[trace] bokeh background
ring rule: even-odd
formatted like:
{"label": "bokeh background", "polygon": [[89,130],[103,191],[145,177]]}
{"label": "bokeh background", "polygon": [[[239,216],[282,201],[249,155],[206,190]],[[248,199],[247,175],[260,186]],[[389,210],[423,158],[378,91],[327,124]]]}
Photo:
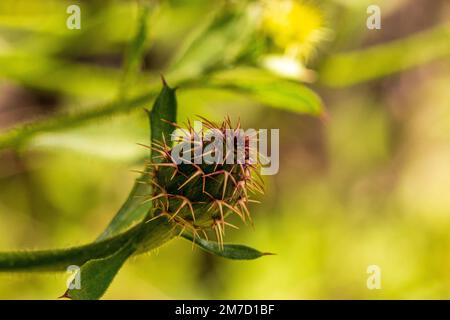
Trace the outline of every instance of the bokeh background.
{"label": "bokeh background", "polygon": [[[278,254],[250,262],[229,261],[205,253],[180,238],[154,252],[134,258],[123,267],[104,298],[111,299],[450,299],[450,3],[445,0],[212,1],[200,0],[143,1],[97,1],[1,0],[0,13],[0,251],[64,247],[90,242],[103,230],[126,197],[137,175],[130,170],[140,169],[147,151],[135,144],[148,142],[148,124],[142,107],[151,107],[152,95],[131,105],[128,100],[160,88],[159,73],[165,74],[168,82],[178,84],[179,121],[201,115],[218,121],[227,115],[240,120],[246,128],[280,128],[280,171],[276,176],[265,177],[267,190],[261,204],[251,207],[255,226],[226,231],[226,241],[244,244]],[[4,274],[0,274],[0,299],[54,299],[64,292],[67,274]],[[305,108],[287,88],[312,88],[323,101],[324,111]],[[81,7],[81,30],[71,30],[66,27],[66,8],[73,3]],[[382,273],[382,287],[378,290],[367,290],[367,266],[378,265]],[[370,30],[365,27],[370,3],[381,7],[381,30]],[[276,88],[257,87],[264,76],[280,79]],[[227,84],[221,87],[210,84],[219,73],[226,72]]]}

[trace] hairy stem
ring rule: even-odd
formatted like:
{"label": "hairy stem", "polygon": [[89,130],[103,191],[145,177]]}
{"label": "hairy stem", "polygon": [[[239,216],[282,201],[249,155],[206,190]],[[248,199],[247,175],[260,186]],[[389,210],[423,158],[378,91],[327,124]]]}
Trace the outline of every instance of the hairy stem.
{"label": "hairy stem", "polygon": [[0,272],[19,272],[42,271],[65,271],[69,265],[76,265],[80,266],[89,260],[103,258],[112,255],[123,247],[131,240],[132,240],[136,247],[136,253],[139,254],[158,247],[175,237],[179,232],[178,228],[164,217],[160,217],[149,222],[144,222],[137,225],[125,232],[113,237],[94,243],[81,246],[64,249],[48,250],[5,252],[0,252]]}

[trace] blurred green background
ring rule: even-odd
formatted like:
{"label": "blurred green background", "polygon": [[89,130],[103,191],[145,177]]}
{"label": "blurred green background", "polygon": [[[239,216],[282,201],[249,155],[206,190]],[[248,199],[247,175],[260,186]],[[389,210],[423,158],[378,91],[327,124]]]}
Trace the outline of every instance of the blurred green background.
{"label": "blurred green background", "polygon": [[[229,114],[233,120],[240,118],[245,128],[280,128],[280,172],[266,178],[266,195],[251,208],[255,227],[241,226],[240,230],[227,230],[226,241],[240,243],[278,254],[250,262],[230,261],[209,255],[178,239],[152,253],[133,258],[123,268],[104,297],[110,299],[416,299],[450,298],[450,4],[447,0],[221,1],[193,0],[149,1],[99,1],[1,0],[0,13],[0,251],[63,247],[91,242],[103,230],[126,197],[137,175],[130,170],[141,168],[146,151],[135,143],[148,143],[148,126],[143,107],[151,107],[155,92],[160,88],[159,73],[163,73],[170,84],[178,85],[179,122],[200,115],[217,121]],[[63,292],[68,274],[0,274],[0,297],[4,299],[54,299]],[[66,7],[76,3],[81,9],[81,30],[66,28]],[[381,30],[369,30],[366,25],[368,5],[377,4],[381,9]],[[382,289],[370,291],[366,285],[368,265],[380,266]]]}

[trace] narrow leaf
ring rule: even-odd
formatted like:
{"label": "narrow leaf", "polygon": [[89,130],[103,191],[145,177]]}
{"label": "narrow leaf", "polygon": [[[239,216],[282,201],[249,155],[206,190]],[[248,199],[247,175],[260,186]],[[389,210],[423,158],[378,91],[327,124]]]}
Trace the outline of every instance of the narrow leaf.
{"label": "narrow leaf", "polygon": [[194,79],[212,71],[234,63],[245,51],[253,39],[256,23],[256,16],[248,14],[248,7],[244,4],[231,5],[227,3],[213,10],[198,26],[185,40],[178,52],[174,57],[169,68],[169,79]]}
{"label": "narrow leaf", "polygon": [[107,227],[97,239],[97,241],[105,239],[115,235],[129,228],[133,225],[143,220],[153,205],[150,201],[144,202],[146,196],[150,195],[152,190],[151,185],[145,182],[148,180],[148,173],[146,172],[141,175],[136,181],[127,199]]}
{"label": "narrow leaf", "polygon": [[122,99],[127,93],[128,88],[132,85],[136,78],[142,63],[144,51],[144,47],[146,42],[147,36],[147,20],[149,15],[150,9],[150,3],[139,3],[139,16],[137,29],[135,34],[128,47],[125,59],[123,73],[120,85],[119,96]]}
{"label": "narrow leaf", "polygon": [[300,83],[280,78],[266,71],[260,69],[247,67],[243,67],[216,73],[205,85],[205,87],[220,88],[230,90],[244,94],[261,103],[269,106],[299,113],[303,113],[317,116],[322,115],[324,111],[322,102],[319,96],[313,91]]}
{"label": "narrow leaf", "polygon": [[324,64],[320,71],[320,79],[321,83],[331,87],[342,87],[349,86],[379,78],[433,61],[437,59],[441,59],[450,56],[450,24],[446,23],[408,37],[356,51],[339,53],[330,57]]}
{"label": "narrow leaf", "polygon": [[222,249],[217,242],[211,241],[196,237],[195,239],[191,234],[187,233],[183,233],[182,237],[194,243],[204,250],[208,252],[224,258],[235,260],[251,260],[259,258],[266,255],[274,255],[271,253],[264,253],[250,247],[244,245],[230,244],[224,244]]}
{"label": "narrow leaf", "polygon": [[[103,232],[97,239],[97,241],[113,236],[127,229],[136,223],[142,221],[148,213],[152,206],[150,201],[145,202],[145,196],[151,195],[152,188],[150,184],[147,183],[150,173],[149,168],[146,168],[144,172],[137,178],[127,199]],[[151,121],[150,114],[148,112],[149,124]],[[151,133],[149,139],[151,142]]]}
{"label": "narrow leaf", "polygon": [[81,284],[80,288],[69,289],[63,296],[69,298],[76,300],[90,300],[99,299],[105,292],[117,273],[128,258],[133,254],[136,249],[132,241],[131,241],[126,244],[117,252],[105,258],[91,260],[84,264],[79,271],[79,275]]}
{"label": "narrow leaf", "polygon": [[[163,77],[163,88],[160,93],[156,100],[150,113],[151,133],[152,140],[162,141],[165,140],[168,144],[170,141],[170,134],[174,131],[175,127],[171,123],[176,123],[177,103],[175,89],[169,87]],[[157,158],[153,158],[153,161],[157,161]]]}
{"label": "narrow leaf", "polygon": [[147,222],[143,222],[132,229],[134,231],[128,242],[119,250],[110,256],[98,259],[93,259],[87,262],[81,267],[80,271],[81,288],[68,290],[63,296],[69,298],[77,300],[88,300],[99,299],[105,292],[122,266],[131,255],[145,252],[156,248],[169,241],[179,233],[178,227],[172,223],[165,217],[161,217]]}
{"label": "narrow leaf", "polygon": [[[104,239],[127,229],[137,222],[142,221],[152,207],[151,201],[144,202],[145,196],[151,195],[151,186],[147,182],[149,178],[150,169],[146,168],[144,173],[137,179],[127,199],[110,223],[104,232],[99,236],[98,240]],[[170,88],[163,80],[163,88],[157,98],[151,111],[147,113],[151,130],[150,137],[150,144],[152,139],[162,140],[162,135],[168,141],[170,141],[170,133],[176,128],[172,125],[160,119],[172,122],[176,122],[176,111],[177,105],[175,93],[175,89]],[[158,161],[156,157],[153,161]]]}

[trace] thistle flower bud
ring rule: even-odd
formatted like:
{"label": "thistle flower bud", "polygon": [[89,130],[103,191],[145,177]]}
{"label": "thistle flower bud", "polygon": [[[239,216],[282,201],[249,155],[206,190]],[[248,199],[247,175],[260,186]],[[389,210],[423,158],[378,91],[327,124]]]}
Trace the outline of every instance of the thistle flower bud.
{"label": "thistle flower bud", "polygon": [[[245,222],[251,220],[248,203],[254,201],[250,199],[250,195],[257,193],[263,193],[263,185],[262,180],[257,171],[259,166],[252,142],[258,137],[245,135],[239,124],[234,129],[228,117],[220,126],[202,118],[202,128],[198,132],[189,124],[182,137],[172,146],[165,141],[153,141],[152,150],[158,154],[157,161],[147,164],[152,167],[151,183],[154,187],[152,198],[157,215],[166,215],[182,227],[192,232],[195,236],[199,236],[199,231],[207,238],[207,230],[214,230],[219,243],[222,244],[225,226],[235,227],[225,220],[228,216],[234,214],[238,216]],[[183,150],[181,159],[179,153],[180,149]]]}

